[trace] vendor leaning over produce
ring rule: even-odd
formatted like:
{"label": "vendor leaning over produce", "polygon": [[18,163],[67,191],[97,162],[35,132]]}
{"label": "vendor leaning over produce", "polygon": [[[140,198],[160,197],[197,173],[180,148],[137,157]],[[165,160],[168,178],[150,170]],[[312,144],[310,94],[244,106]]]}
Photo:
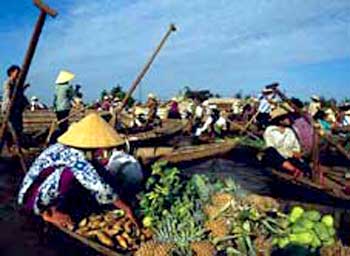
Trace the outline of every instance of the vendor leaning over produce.
{"label": "vendor leaning over produce", "polygon": [[[19,191],[18,202],[25,210],[42,216],[45,221],[68,227],[72,225],[72,219],[81,218],[81,214],[88,214],[85,210],[90,202],[97,207],[101,205],[112,205],[123,210],[131,220],[135,221],[132,209],[121,199],[119,191],[130,192],[135,191],[142,181],[142,171],[140,166],[134,158],[120,151],[114,151],[109,161],[103,154],[107,155],[107,151],[125,144],[123,140],[97,113],[92,113],[79,122],[72,125],[66,133],[59,137],[57,143],[44,150],[35,161],[26,175]],[[79,206],[85,209],[79,211]],[[126,197],[131,193],[124,193]]]}
{"label": "vendor leaning over produce", "polygon": [[289,116],[288,107],[284,106],[283,108],[279,107],[271,112],[271,124],[266,129],[263,136],[266,144],[265,155],[264,153],[263,162],[268,166],[280,170],[284,170],[290,173],[295,177],[298,177],[304,174],[307,176],[311,176],[311,170],[307,162],[305,162],[302,156],[302,150],[296,134],[291,128],[291,121]]}

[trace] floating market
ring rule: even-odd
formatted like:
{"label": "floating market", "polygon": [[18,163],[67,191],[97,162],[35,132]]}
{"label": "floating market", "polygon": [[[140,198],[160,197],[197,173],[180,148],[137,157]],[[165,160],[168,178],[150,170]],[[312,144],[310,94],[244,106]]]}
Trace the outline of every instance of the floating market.
{"label": "floating market", "polygon": [[[29,7],[1,4],[2,9],[19,16],[37,17],[21,65],[6,63],[4,84],[2,89],[0,123],[0,255],[6,255],[163,256],[350,256],[350,99],[345,94],[331,96],[325,88],[317,87],[325,96],[310,93],[311,89],[293,87],[292,82],[279,74],[278,82],[262,73],[271,71],[267,67],[253,83],[249,73],[243,74],[255,60],[250,54],[248,66],[243,60],[233,65],[232,58],[249,51],[251,37],[261,53],[270,48],[270,41],[277,40],[269,33],[292,34],[293,30],[282,26],[298,24],[307,30],[314,24],[336,24],[324,34],[348,22],[349,3],[325,7],[317,5],[306,6],[299,0],[290,5],[306,8],[291,19],[279,17],[266,27],[250,5],[248,19],[254,21],[254,26],[243,28],[244,18],[238,17],[241,30],[258,30],[257,34],[244,33],[237,37],[222,24],[209,31],[202,26],[191,33],[193,23],[170,11],[170,0],[160,8],[160,3],[141,4],[142,0],[131,3],[113,3],[109,1],[82,4],[77,0],[69,7],[54,3],[33,0]],[[215,86],[147,87],[147,97],[142,96],[142,84],[171,82],[178,79],[173,73],[156,68],[156,60],[168,70],[180,70],[184,80],[193,79],[200,73],[201,81],[214,78],[202,61],[212,64],[209,70],[228,69],[219,59],[227,52],[233,67],[242,72],[245,84],[254,84],[253,93],[247,93],[230,86],[230,91]],[[148,38],[156,46],[144,63],[135,63],[146,57],[137,49],[139,56],[134,58],[130,50],[134,45],[125,32],[145,35],[133,28],[116,26],[115,31],[121,39],[111,35],[109,25],[122,21],[137,27],[134,19],[146,22],[141,31],[149,31]],[[89,66],[79,55],[85,44],[68,46],[65,41],[58,41],[70,53],[66,60],[55,55],[53,49],[55,34],[69,34],[77,28],[77,37],[89,35],[85,40],[91,42],[84,56],[89,56]],[[231,11],[229,15],[213,19],[205,14],[209,21],[197,17],[197,21],[207,24],[220,20],[235,21],[232,8],[243,4],[220,1],[217,9],[209,3],[194,5],[198,10]],[[304,80],[309,70],[306,53],[304,58],[293,57],[289,66],[280,60],[274,69],[284,68]],[[115,64],[119,69],[118,79],[129,82],[129,86],[116,85],[105,88],[96,80],[113,78],[107,75]],[[110,52],[116,47],[121,52],[125,51],[130,59],[120,62],[101,50],[104,44]],[[330,63],[317,80],[338,76],[339,85],[349,77],[340,72],[329,74]],[[49,76],[54,86],[44,92],[28,82],[46,80]],[[161,29],[146,28],[159,25],[160,13],[180,21],[164,27],[164,17]],[[276,1],[265,4],[272,8],[283,7],[280,12],[290,8]],[[297,45],[307,44],[307,37],[298,33]],[[48,68],[34,58],[46,54]],[[10,26],[7,16],[1,14],[0,26]],[[134,79],[129,81],[131,66],[139,67]],[[87,32],[95,28],[96,35],[81,32],[87,23]],[[85,24],[70,26],[82,16]],[[341,39],[326,48],[339,48]],[[323,43],[319,42],[317,56],[322,55]],[[261,66],[274,61],[264,56]],[[46,103],[47,93],[53,97],[53,104]],[[111,36],[105,43],[97,34]],[[298,64],[302,66],[303,72],[291,69]],[[272,13],[260,5],[263,15]],[[87,78],[98,85],[89,88]],[[206,53],[216,53],[197,57],[204,48]],[[178,48],[181,59],[176,55],[172,48]],[[208,44],[204,47],[198,38],[204,39]],[[31,95],[33,90],[44,98]],[[157,13],[150,12],[150,7],[158,9]],[[238,38],[244,41],[244,45],[237,44]],[[84,78],[84,72],[95,74]],[[219,37],[218,32],[232,37]],[[204,70],[197,73],[197,65]],[[26,16],[23,8],[30,10]],[[340,61],[337,54],[333,61]],[[257,60],[262,56],[254,54]],[[219,92],[226,92],[223,98]],[[102,27],[97,26],[103,20]]]}

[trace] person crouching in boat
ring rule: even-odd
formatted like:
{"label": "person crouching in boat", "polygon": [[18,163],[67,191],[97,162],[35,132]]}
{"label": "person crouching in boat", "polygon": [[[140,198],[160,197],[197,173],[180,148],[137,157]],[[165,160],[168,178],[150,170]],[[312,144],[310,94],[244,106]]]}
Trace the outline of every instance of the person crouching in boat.
{"label": "person crouching in boat", "polygon": [[263,158],[263,163],[270,167],[286,171],[296,177],[302,176],[304,174],[309,177],[311,176],[311,170],[308,164],[302,157],[302,152],[300,144],[295,133],[291,128],[291,121],[289,117],[289,113],[286,108],[278,107],[271,112],[271,124],[266,129],[263,136],[265,141],[266,147]]}
{"label": "person crouching in boat", "polygon": [[[82,217],[90,212],[93,207],[97,208],[102,205],[112,205],[125,211],[126,215],[135,222],[134,216],[132,211],[128,204],[123,201],[115,189],[116,185],[114,180],[116,169],[116,157],[109,163],[112,167],[110,171],[102,166],[106,163],[95,157],[97,152],[118,147],[124,144],[123,140],[110,125],[103,120],[97,113],[92,113],[70,127],[67,132],[58,138],[58,143],[52,145],[41,153],[30,168],[25,177],[21,186],[18,197],[18,202],[26,212],[40,215],[45,221],[69,228],[72,227],[73,220],[78,220]],[[138,168],[138,181],[143,178],[141,168]],[[128,163],[130,162],[125,156],[123,161]],[[137,176],[133,172],[133,177]],[[132,163],[131,167],[136,165]]]}

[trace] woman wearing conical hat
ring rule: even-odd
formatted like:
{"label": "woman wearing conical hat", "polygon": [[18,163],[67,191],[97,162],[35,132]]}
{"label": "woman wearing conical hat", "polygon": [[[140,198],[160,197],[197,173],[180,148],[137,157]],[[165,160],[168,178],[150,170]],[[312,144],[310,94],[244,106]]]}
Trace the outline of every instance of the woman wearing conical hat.
{"label": "woman wearing conical hat", "polygon": [[[53,107],[56,114],[57,120],[59,122],[64,119],[68,117],[72,106],[71,103],[73,99],[74,95],[74,90],[70,82],[74,79],[75,75],[69,71],[61,70],[57,78],[55,83],[56,83],[54,99]],[[60,134],[63,134],[68,128],[68,120],[67,120],[59,124]]]}
{"label": "woman wearing conical hat", "polygon": [[131,208],[124,202],[123,198],[129,196],[126,192],[131,193],[133,187],[139,186],[143,177],[140,165],[134,158],[120,151],[114,151],[111,158],[108,162],[104,156],[98,153],[122,146],[124,141],[109,124],[104,121],[97,113],[92,113],[70,127],[67,132],[58,138],[58,142],[42,152],[40,156],[36,159],[26,175],[21,186],[18,198],[18,202],[27,212],[42,216],[45,221],[51,222],[62,226],[69,227],[73,226],[73,221],[77,221],[91,212],[91,207],[87,208],[87,206],[113,205],[124,210],[129,218],[135,222]]}
{"label": "woman wearing conical hat", "polygon": [[302,156],[302,149],[299,141],[295,133],[292,129],[290,116],[291,110],[286,104],[284,107],[278,107],[271,112],[271,124],[266,129],[263,135],[266,146],[263,159],[263,162],[269,167],[292,174],[296,178],[304,174],[307,176],[311,176],[311,170],[308,164],[304,160]]}

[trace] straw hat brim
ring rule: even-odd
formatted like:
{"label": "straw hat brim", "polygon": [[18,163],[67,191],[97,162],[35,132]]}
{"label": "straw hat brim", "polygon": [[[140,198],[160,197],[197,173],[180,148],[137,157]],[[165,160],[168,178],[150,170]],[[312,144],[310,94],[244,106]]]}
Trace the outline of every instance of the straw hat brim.
{"label": "straw hat brim", "polygon": [[69,127],[68,131],[58,138],[58,142],[65,145],[77,148],[85,149],[89,149],[110,148],[119,146],[124,144],[124,141],[114,129],[103,119],[96,113],[92,113],[87,116],[78,122],[73,124]]}
{"label": "straw hat brim", "polygon": [[270,119],[273,120],[274,120],[283,116],[285,116],[290,113],[290,112],[286,110],[287,109],[281,107],[277,107],[277,108],[273,110],[270,114]]}

